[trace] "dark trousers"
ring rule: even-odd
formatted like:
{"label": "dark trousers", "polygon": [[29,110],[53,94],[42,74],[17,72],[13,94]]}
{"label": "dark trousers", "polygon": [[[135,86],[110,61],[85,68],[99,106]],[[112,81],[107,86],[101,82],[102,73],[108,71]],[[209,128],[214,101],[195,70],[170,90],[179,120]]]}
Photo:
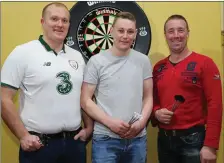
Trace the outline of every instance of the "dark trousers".
{"label": "dark trousers", "polygon": [[42,147],[38,150],[33,152],[29,152],[23,151],[20,146],[19,157],[19,162],[22,163],[86,163],[86,143],[80,140],[76,140],[72,137],[68,138],[57,138],[48,140],[48,144]]}
{"label": "dark trousers", "polygon": [[167,134],[162,130],[159,131],[158,136],[158,153],[159,163],[200,163],[200,151],[203,146],[203,144],[205,136],[205,130],[197,130],[197,128],[194,132],[186,134],[177,135],[175,136],[171,134]]}

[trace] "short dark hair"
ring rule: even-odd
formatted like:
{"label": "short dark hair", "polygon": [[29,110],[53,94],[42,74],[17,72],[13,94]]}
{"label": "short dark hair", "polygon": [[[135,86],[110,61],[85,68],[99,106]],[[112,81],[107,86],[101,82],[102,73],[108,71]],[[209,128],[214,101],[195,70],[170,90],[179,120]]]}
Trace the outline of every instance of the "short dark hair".
{"label": "short dark hair", "polygon": [[130,20],[134,22],[136,22],[136,18],[135,17],[132,13],[128,12],[119,12],[116,16],[115,18],[112,26],[114,26],[117,20],[117,19],[121,18],[122,19],[126,19]]}
{"label": "short dark hair", "polygon": [[169,17],[168,18],[165,22],[164,27],[164,34],[166,31],[166,25],[168,22],[168,21],[176,19],[179,19],[185,21],[188,32],[189,30],[190,32],[188,23],[185,17],[181,15],[175,14],[173,15],[172,15]]}
{"label": "short dark hair", "polygon": [[42,17],[44,17],[46,12],[47,8],[53,5],[57,6],[58,7],[63,7],[67,9],[69,13],[69,11],[67,7],[67,6],[62,3],[58,2],[53,2],[48,4],[43,8],[42,13]]}

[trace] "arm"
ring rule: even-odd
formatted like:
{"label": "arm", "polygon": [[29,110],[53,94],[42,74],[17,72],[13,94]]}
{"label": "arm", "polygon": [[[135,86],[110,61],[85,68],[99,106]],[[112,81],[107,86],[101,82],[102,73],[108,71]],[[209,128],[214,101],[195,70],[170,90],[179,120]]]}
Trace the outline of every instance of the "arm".
{"label": "arm", "polygon": [[75,140],[80,139],[83,141],[88,141],[90,137],[91,133],[92,135],[93,129],[93,121],[82,109],[82,119],[84,124],[84,128],[82,128],[82,129],[77,135],[76,134],[74,138]]}
{"label": "arm", "polygon": [[144,128],[146,125],[148,121],[152,111],[153,105],[153,82],[152,78],[147,78],[149,79],[145,79],[143,85],[143,102],[142,117],[144,117],[140,120],[141,122],[141,126]]}
{"label": "arm", "polygon": [[82,86],[81,97],[81,105],[84,111],[91,117],[95,120],[102,124],[106,125],[109,118],[109,116],[104,112],[100,109],[99,109],[97,105],[93,102],[92,97],[96,88],[96,85],[92,84],[91,84],[84,82]]}
{"label": "arm", "polygon": [[156,65],[153,70],[153,108],[152,112],[151,117],[150,116],[152,126],[155,127],[157,126],[159,122],[158,121],[155,116],[155,112],[160,109],[160,106],[158,96],[158,92],[156,80],[156,67],[155,69]]}
{"label": "arm", "polygon": [[27,130],[24,126],[20,118],[15,106],[13,102],[13,99],[17,91],[14,89],[9,88],[7,87],[3,87],[2,85],[1,89],[1,93],[2,97],[1,104],[2,109],[1,114],[2,118],[11,131],[19,140],[25,136],[29,134]]}
{"label": "arm", "polygon": [[84,126],[84,127],[87,131],[87,132],[91,134],[93,130],[93,120],[83,111],[82,110],[82,115]]}
{"label": "arm", "polygon": [[206,135],[204,143],[204,145],[213,148],[218,149],[220,137],[222,120],[222,94],[221,77],[218,69],[214,62],[210,59],[206,59],[203,70],[202,81],[203,88],[204,92],[207,102],[207,118]]}
{"label": "arm", "polygon": [[93,94],[96,88],[96,85],[83,82],[81,94],[81,105],[84,111],[91,117],[95,120],[107,127],[114,132],[120,135],[123,135],[129,129],[129,125],[126,123],[120,120],[116,119],[113,118],[108,115],[95,104],[92,99]]}

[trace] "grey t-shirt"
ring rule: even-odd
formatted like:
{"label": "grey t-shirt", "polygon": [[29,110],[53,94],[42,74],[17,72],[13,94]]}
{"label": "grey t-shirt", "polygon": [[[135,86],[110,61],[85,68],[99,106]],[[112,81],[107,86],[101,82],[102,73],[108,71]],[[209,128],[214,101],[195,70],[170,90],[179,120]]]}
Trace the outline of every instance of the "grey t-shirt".
{"label": "grey t-shirt", "polygon": [[[114,56],[109,49],[96,55],[91,57],[87,64],[84,74],[84,82],[96,85],[96,89],[94,94],[96,98],[96,102],[99,108],[105,112],[112,117],[120,119],[126,122],[130,120],[134,112],[141,113],[143,105],[143,80],[152,77],[152,69],[151,64],[149,58],[145,55],[132,49],[131,48],[129,55],[125,56]],[[108,135],[115,138],[121,138],[116,134],[114,133],[105,126],[95,121],[94,128],[94,134],[99,134]],[[146,134],[145,128],[138,136],[142,136]]]}

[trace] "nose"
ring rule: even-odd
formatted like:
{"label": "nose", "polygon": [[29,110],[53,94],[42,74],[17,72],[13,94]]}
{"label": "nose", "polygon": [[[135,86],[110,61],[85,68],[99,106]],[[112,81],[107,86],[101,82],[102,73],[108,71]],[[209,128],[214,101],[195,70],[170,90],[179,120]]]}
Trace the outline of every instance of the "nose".
{"label": "nose", "polygon": [[127,38],[128,34],[126,30],[123,35],[123,38]]}
{"label": "nose", "polygon": [[174,32],[174,37],[177,38],[179,37],[179,33],[176,29]]}
{"label": "nose", "polygon": [[57,25],[61,27],[63,24],[62,20],[58,20],[58,21]]}

